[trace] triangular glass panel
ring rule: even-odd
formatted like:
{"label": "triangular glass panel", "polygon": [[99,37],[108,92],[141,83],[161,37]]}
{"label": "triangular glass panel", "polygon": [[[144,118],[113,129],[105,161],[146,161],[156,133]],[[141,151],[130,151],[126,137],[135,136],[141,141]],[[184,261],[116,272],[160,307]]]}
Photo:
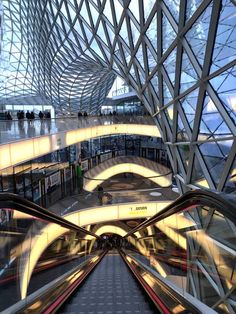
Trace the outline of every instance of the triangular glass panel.
{"label": "triangular glass panel", "polygon": [[185,168],[186,171],[188,169],[189,161],[190,148],[189,145],[185,144],[184,145],[180,145],[176,146],[178,147],[179,154],[180,152],[181,159]]}
{"label": "triangular glass panel", "polygon": [[132,77],[133,76],[136,82],[137,86],[139,86],[139,88],[141,88],[140,77],[139,76],[139,72],[136,65],[135,65],[130,68],[133,68],[132,72],[133,71]]}
{"label": "triangular glass panel", "polygon": [[94,38],[90,45],[90,48],[93,49],[94,52],[98,55],[100,56],[98,57],[103,57],[103,54],[102,54],[99,46],[96,40]]}
{"label": "triangular glass panel", "polygon": [[72,21],[73,23],[73,21],[76,17],[76,10],[74,6],[71,2],[68,2],[68,8],[70,17]]}
{"label": "triangular glass panel", "polygon": [[176,37],[176,34],[168,19],[163,12],[162,27],[162,43],[163,53],[167,50],[172,43]]}
{"label": "triangular glass panel", "polygon": [[178,112],[178,116],[177,133],[177,141],[180,142],[184,142],[189,141],[189,140],[186,130],[179,113]]}
{"label": "triangular glass panel", "polygon": [[195,12],[202,2],[204,0],[196,0],[192,1],[186,1],[186,21],[191,18],[191,17]]}
{"label": "triangular glass panel", "polygon": [[90,18],[89,17],[88,12],[85,1],[84,2],[81,8],[80,12],[80,16],[91,26]]}
{"label": "triangular glass panel", "polygon": [[128,46],[128,35],[127,28],[126,19],[124,19],[121,27],[120,30],[119,34],[121,37],[126,43]]}
{"label": "triangular glass panel", "polygon": [[144,2],[144,14],[145,20],[146,22],[152,10],[154,5],[155,5],[156,1],[157,0],[150,0],[146,1],[142,1]]}
{"label": "triangular glass panel", "polygon": [[136,27],[131,18],[130,20],[130,24],[132,36],[133,44],[135,46],[139,38],[140,34],[140,32]]}
{"label": "triangular glass panel", "polygon": [[197,104],[199,89],[195,89],[195,90],[188,94],[180,101],[181,105],[191,129],[193,129],[195,115],[196,113]]}
{"label": "triangular glass panel", "polygon": [[121,60],[122,56],[121,58],[121,54],[118,42],[116,42],[115,49],[114,48],[114,53],[117,57],[118,55],[119,60]]}
{"label": "triangular glass panel", "polygon": [[129,8],[131,12],[138,22],[140,25],[140,14],[139,5],[137,4],[137,0],[131,0],[128,8]]}
{"label": "triangular glass panel", "polygon": [[91,14],[93,21],[94,26],[96,26],[96,24],[98,20],[99,14],[98,12],[92,4],[88,2],[89,4],[90,9],[91,13]]}
{"label": "triangular glass panel", "polygon": [[148,65],[149,71],[149,75],[150,73],[157,64],[157,62],[154,56],[151,51],[148,47],[146,44],[147,58]]}
{"label": "triangular glass panel", "polygon": [[143,87],[144,83],[145,85],[146,80],[145,76],[145,72],[141,70],[139,66],[137,66],[138,74],[139,72],[140,81]]}
{"label": "triangular glass panel", "polygon": [[140,44],[136,54],[136,56],[135,54],[136,58],[143,69],[144,69],[144,60],[143,53],[142,44]]}
{"label": "triangular glass panel", "polygon": [[51,6],[51,10],[52,16],[56,17],[54,16],[56,16],[58,12],[58,7],[57,9],[56,3],[52,2],[50,2]]}
{"label": "triangular glass panel", "polygon": [[218,26],[217,33],[215,39],[215,46],[213,51],[212,64],[210,71],[211,73],[217,70],[235,59],[236,51],[236,35],[235,37],[236,29],[235,17],[236,15],[236,7],[233,1],[227,1],[226,4],[222,5],[222,9],[220,15],[219,21],[217,21]]}
{"label": "triangular glass panel", "polygon": [[107,26],[107,22],[106,24],[107,28],[106,26],[108,32],[111,44],[114,42],[114,38],[115,36],[113,28],[111,28],[108,24]]}
{"label": "triangular glass panel", "polygon": [[97,34],[100,38],[104,40],[105,39],[106,39],[105,31],[104,30],[102,21],[100,21],[99,26],[97,30]]}
{"label": "triangular glass panel", "polygon": [[192,179],[191,181],[192,183],[205,188],[209,188],[209,185],[204,175],[204,173],[202,169],[198,160],[197,156],[195,155],[194,159],[192,175]]}
{"label": "triangular glass panel", "polygon": [[119,0],[112,0],[114,1],[115,15],[116,15],[117,25],[119,22],[124,9]]}
{"label": "triangular glass panel", "polygon": [[92,38],[93,36],[92,32],[85,23],[84,21],[82,24],[84,28],[84,31],[86,35],[88,43]]}
{"label": "triangular glass panel", "polygon": [[130,69],[130,73],[133,77],[134,79],[135,77],[135,71],[133,63]]}
{"label": "triangular glass panel", "polygon": [[74,23],[74,28],[78,33],[79,35],[83,37],[83,32],[82,34],[81,26],[78,20],[77,19],[75,25]]}
{"label": "triangular glass panel", "polygon": [[236,88],[235,84],[236,72],[236,66],[233,67],[227,70],[211,80],[210,81],[215,90],[220,98],[225,108],[230,116],[234,121],[236,124]]}
{"label": "triangular glass panel", "polygon": [[172,101],[173,98],[167,85],[165,82],[164,78],[163,80],[163,99],[164,105],[165,105],[171,101]]}
{"label": "triangular glass panel", "polygon": [[191,28],[186,34],[185,36],[189,43],[192,49],[192,50],[200,64],[203,65],[204,61],[207,42],[209,27],[210,22],[211,18],[212,7],[212,3],[211,3],[195,22]]}
{"label": "triangular glass panel", "polygon": [[224,188],[224,192],[227,193],[231,193],[236,194],[236,158],[235,156],[233,164],[231,168],[230,172],[225,185]]}
{"label": "triangular glass panel", "polygon": [[184,51],[183,50],[182,59],[181,76],[180,87],[180,91],[182,92],[194,85],[197,82],[198,78],[197,74],[186,52]]}
{"label": "triangular glass panel", "polygon": [[168,8],[172,14],[172,15],[177,22],[178,22],[179,18],[180,4],[180,0],[165,0],[165,2]]}
{"label": "triangular glass panel", "polygon": [[149,40],[153,47],[156,52],[157,50],[157,15],[155,14],[146,32],[146,36],[148,40]]}
{"label": "triangular glass panel", "polygon": [[171,105],[165,110],[166,116],[166,117],[170,126],[172,127],[173,125],[174,107],[175,106]]}
{"label": "triangular glass panel", "polygon": [[63,18],[63,23],[62,24],[63,30],[67,33],[71,31],[71,27],[68,20],[64,19]]}
{"label": "triangular glass panel", "polygon": [[127,49],[129,48],[123,45],[123,47],[122,45],[123,49],[126,61],[126,63],[128,66],[131,59],[131,53],[129,49]]}
{"label": "triangular glass panel", "polygon": [[154,108],[156,108],[157,104],[159,107],[159,96],[156,91],[156,90],[153,89],[151,84],[150,83],[149,90],[152,96],[153,100]]}
{"label": "triangular glass panel", "polygon": [[103,52],[106,56],[108,61],[110,62],[111,56],[110,50],[106,49],[106,47],[104,47]]}
{"label": "triangular glass panel", "polygon": [[231,136],[231,133],[224,120],[219,112],[217,108],[208,94],[206,94],[201,119],[200,127],[199,131],[198,140],[205,140],[213,137],[214,138],[219,138]]}
{"label": "triangular glass panel", "polygon": [[104,16],[108,19],[110,23],[114,26],[112,13],[110,3],[111,2],[107,0],[105,5],[104,8],[103,12]]}
{"label": "triangular glass panel", "polygon": [[199,145],[199,148],[207,166],[209,172],[216,186],[218,184],[226,162],[229,153],[233,143],[233,140],[227,140],[229,141],[210,142]]}
{"label": "triangular glass panel", "polygon": [[62,4],[60,8],[60,13],[64,15],[62,16],[65,17],[68,21],[68,16],[66,7],[65,2],[62,2]]}
{"label": "triangular glass panel", "polygon": [[158,76],[156,75],[154,75],[151,80],[151,85],[152,85],[154,90],[157,95],[159,95],[159,91],[158,80]]}
{"label": "triangular glass panel", "polygon": [[143,93],[143,94],[150,105],[150,103],[151,103],[149,95],[148,88],[146,88]]}
{"label": "triangular glass panel", "polygon": [[167,58],[163,63],[167,73],[171,82],[173,87],[174,87],[175,83],[175,75],[176,61],[176,57],[177,49],[175,48],[170,54]]}

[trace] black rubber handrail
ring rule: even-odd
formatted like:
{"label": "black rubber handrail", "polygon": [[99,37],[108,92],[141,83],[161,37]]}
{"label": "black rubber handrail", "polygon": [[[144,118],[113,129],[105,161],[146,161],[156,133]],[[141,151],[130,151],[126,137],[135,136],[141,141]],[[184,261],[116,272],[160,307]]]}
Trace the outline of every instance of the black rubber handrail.
{"label": "black rubber handrail", "polygon": [[35,217],[39,218],[48,222],[55,223],[60,225],[65,228],[70,229],[81,232],[85,234],[90,235],[96,238],[100,238],[100,237],[93,233],[68,221],[61,217],[36,204],[18,195],[11,193],[0,193],[0,208],[8,208],[15,209]]}
{"label": "black rubber handrail", "polygon": [[[171,174],[173,173],[170,169],[170,171],[164,174],[156,175],[157,176],[143,177],[142,175],[142,179],[149,179],[163,177]],[[81,175],[83,176],[83,178],[93,181],[91,180],[96,181],[108,181],[109,179],[110,178],[106,179],[100,178],[99,179],[95,178],[92,178],[85,175]],[[124,173],[120,173],[120,174],[124,174],[125,172]]]}
{"label": "black rubber handrail", "polygon": [[124,238],[129,236],[140,230],[152,225],[157,222],[174,214],[181,212],[186,208],[193,205],[206,205],[211,206],[215,208],[226,217],[236,224],[236,196],[226,194],[222,193],[216,193],[208,191],[200,190],[193,190],[186,193],[178,198],[158,213],[149,219],[145,221],[133,229],[124,236]]}

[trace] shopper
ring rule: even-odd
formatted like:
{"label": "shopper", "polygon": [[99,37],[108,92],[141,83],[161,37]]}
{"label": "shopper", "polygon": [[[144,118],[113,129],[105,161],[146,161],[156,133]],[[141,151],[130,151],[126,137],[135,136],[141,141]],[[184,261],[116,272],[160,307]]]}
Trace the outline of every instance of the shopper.
{"label": "shopper", "polygon": [[100,185],[99,185],[97,190],[98,192],[97,193],[100,206],[101,205],[103,205],[103,197],[104,191],[102,186]]}
{"label": "shopper", "polygon": [[42,111],[40,111],[38,115],[41,121],[44,117],[44,115]]}
{"label": "shopper", "polygon": [[26,115],[27,120],[29,121],[31,119],[31,115],[29,111],[30,110],[27,110]]}
{"label": "shopper", "polygon": [[30,119],[33,120],[35,119],[35,116],[33,111],[31,111],[30,115]]}
{"label": "shopper", "polygon": [[9,111],[8,111],[6,116],[7,118],[7,120],[12,120],[12,117]]}

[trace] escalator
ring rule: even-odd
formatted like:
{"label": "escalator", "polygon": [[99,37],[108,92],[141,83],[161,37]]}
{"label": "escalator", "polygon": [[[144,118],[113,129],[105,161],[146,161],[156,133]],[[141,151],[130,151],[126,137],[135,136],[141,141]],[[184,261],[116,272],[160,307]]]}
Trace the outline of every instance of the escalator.
{"label": "escalator", "polygon": [[174,313],[178,314],[195,313],[236,313],[236,203],[233,197],[198,190],[186,193],[153,217],[145,221],[129,232],[123,237],[118,249],[106,251],[102,238],[16,195],[0,194],[1,213],[0,236],[0,312],[4,314],[15,313],[156,313]]}
{"label": "escalator", "polygon": [[133,277],[119,253],[113,250],[113,251],[107,253],[92,273],[71,297],[67,300],[65,305],[57,311],[59,313],[136,313],[158,313],[157,309],[148,297],[145,292]]}

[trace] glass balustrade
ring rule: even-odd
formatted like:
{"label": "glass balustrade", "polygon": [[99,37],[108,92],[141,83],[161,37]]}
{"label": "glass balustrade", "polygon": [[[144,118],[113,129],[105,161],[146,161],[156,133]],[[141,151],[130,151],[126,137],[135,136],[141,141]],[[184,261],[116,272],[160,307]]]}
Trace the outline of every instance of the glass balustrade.
{"label": "glass balustrade", "polygon": [[74,272],[79,269],[87,262],[93,261],[101,252],[99,249],[99,239],[83,230],[72,229],[62,224],[41,217],[37,214],[33,215],[27,213],[9,206],[0,209],[0,311],[7,310],[9,314],[17,312],[10,306],[25,306],[32,301],[32,297],[49,289],[56,286],[61,282],[70,280],[70,276],[74,276]]}
{"label": "glass balustrade", "polygon": [[[127,236],[124,250],[131,262],[135,264],[137,262],[145,267],[161,282],[170,287],[180,295],[185,298],[191,301],[198,300],[207,305],[219,313],[232,313],[236,311],[235,301],[236,297],[235,289],[236,285],[236,221],[234,216],[235,204],[235,200],[228,206],[222,202],[222,208],[219,204],[215,205],[213,201],[209,203],[201,199],[201,194],[196,201],[189,201],[182,205],[173,209],[171,214],[162,212],[156,219],[152,218]],[[223,206],[228,208],[224,210]]]}
{"label": "glass balustrade", "polygon": [[130,116],[120,115],[118,116],[93,116],[89,117],[69,118],[44,119],[42,120],[38,119],[32,120],[10,120],[8,121],[4,120],[0,120],[0,143],[5,143],[12,142],[17,140],[31,138],[65,131],[72,130],[80,128],[84,128],[101,125],[120,124],[135,124],[154,125],[154,121],[152,117],[144,116]]}

